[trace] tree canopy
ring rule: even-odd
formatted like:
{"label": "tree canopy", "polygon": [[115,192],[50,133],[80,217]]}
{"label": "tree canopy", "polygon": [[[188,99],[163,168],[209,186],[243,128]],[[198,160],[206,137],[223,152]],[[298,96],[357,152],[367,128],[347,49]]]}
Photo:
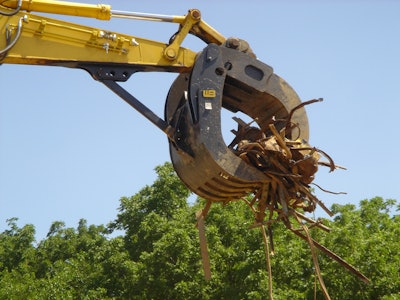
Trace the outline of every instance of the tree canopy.
{"label": "tree canopy", "polygon": [[[7,220],[7,229],[0,233],[0,299],[268,299],[268,275],[265,265],[265,255],[260,231],[248,228],[253,222],[253,215],[243,202],[235,202],[225,205],[213,204],[206,218],[206,229],[212,276],[209,281],[205,280],[202,268],[199,240],[195,213],[205,205],[204,199],[198,199],[193,203],[189,202],[190,193],[175,174],[170,162],[155,168],[158,177],[151,186],[146,186],[133,196],[121,198],[116,218],[105,225],[88,225],[86,219],[81,219],[76,228],[69,228],[61,221],[54,222],[49,229],[47,237],[39,242],[35,241],[35,228],[30,223],[19,228],[17,217]],[[335,214],[333,218],[324,220],[324,224],[332,229],[329,234],[313,228],[310,232],[314,238],[363,272],[372,282],[367,285],[320,251],[318,257],[326,287],[332,299],[400,299],[400,217],[396,213],[400,208],[395,200],[375,197],[359,201],[359,206],[334,204],[331,209]],[[271,258],[274,299],[313,299],[316,289],[316,299],[324,299],[316,283],[314,269],[308,244],[289,231],[281,223],[273,224],[275,253]],[[116,230],[122,230],[120,235],[111,235]]]}

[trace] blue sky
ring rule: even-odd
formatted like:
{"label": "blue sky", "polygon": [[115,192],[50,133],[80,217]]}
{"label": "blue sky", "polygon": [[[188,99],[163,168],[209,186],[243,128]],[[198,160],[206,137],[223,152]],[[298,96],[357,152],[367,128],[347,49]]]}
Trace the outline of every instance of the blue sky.
{"label": "blue sky", "polygon": [[[204,20],[227,37],[236,36],[248,41],[259,59],[269,65],[294,88],[303,101],[321,97],[325,100],[307,107],[310,126],[310,144],[330,153],[336,163],[348,168],[330,173],[323,167],[318,173],[314,182],[331,191],[345,191],[347,195],[334,195],[316,191],[319,198],[327,205],[352,203],[357,205],[360,200],[377,196],[399,200],[400,186],[398,179],[400,142],[397,136],[400,102],[398,89],[400,85],[400,2],[393,1],[195,1],[108,1],[112,9],[173,15],[183,15],[191,8],[200,8]],[[161,131],[84,71],[66,68],[2,64],[0,70],[0,232],[6,228],[6,218],[18,217],[20,226],[28,223],[35,225],[38,240],[44,238],[52,222],[63,221],[70,227],[76,227],[80,218],[87,219],[89,224],[106,224],[116,218],[120,197],[133,195],[146,185],[151,185],[156,177],[154,167],[170,160],[167,139]],[[166,93],[176,75],[163,73],[140,73],[134,75],[124,86],[134,95],[162,117]],[[177,29],[177,24],[128,20],[99,21],[80,18],[66,18],[75,22],[100,28],[165,42]],[[183,45],[195,51],[201,51],[205,44],[190,37]]]}

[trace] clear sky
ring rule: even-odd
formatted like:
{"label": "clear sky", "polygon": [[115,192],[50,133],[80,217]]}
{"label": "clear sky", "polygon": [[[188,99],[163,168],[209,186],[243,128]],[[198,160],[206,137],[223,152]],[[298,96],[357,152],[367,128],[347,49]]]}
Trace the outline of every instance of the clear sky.
{"label": "clear sky", "polygon": [[[310,144],[330,153],[336,163],[348,168],[330,173],[323,167],[318,173],[314,182],[331,191],[345,191],[347,195],[334,195],[316,191],[317,195],[328,207],[335,203],[358,205],[360,200],[380,196],[399,200],[400,191],[398,150],[400,145],[398,136],[400,104],[399,94],[400,80],[400,2],[396,1],[221,1],[202,0],[168,1],[112,1],[104,2],[112,5],[112,9],[172,15],[184,15],[190,7],[200,9],[204,20],[227,37],[236,36],[248,41],[259,59],[269,65],[294,88],[303,101],[321,97],[325,100],[307,107],[310,126]],[[38,240],[44,238],[52,222],[64,221],[68,227],[76,227],[80,218],[86,218],[89,224],[107,224],[117,216],[120,197],[133,195],[146,185],[151,185],[156,177],[154,167],[170,160],[167,139],[162,132],[101,84],[95,81],[84,71],[66,68],[2,64],[0,70],[0,231],[5,230],[7,218],[18,217],[20,226],[30,223],[36,227]],[[128,90],[156,113],[162,117],[166,93],[176,75],[163,73],[137,73],[124,85]],[[129,20],[98,21],[79,18],[68,18],[68,20],[109,30],[166,42],[177,29],[177,24]],[[201,51],[205,44],[191,37],[183,45],[195,51]],[[100,3],[90,0],[86,3]]]}

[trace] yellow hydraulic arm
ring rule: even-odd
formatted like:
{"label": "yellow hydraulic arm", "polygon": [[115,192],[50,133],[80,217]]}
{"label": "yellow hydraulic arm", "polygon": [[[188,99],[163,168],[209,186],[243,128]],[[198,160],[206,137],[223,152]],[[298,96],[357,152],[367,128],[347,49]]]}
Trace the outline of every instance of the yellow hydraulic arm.
{"label": "yellow hydraulic arm", "polygon": [[[189,33],[198,37],[207,43],[222,44],[226,41],[224,37],[201,19],[200,11],[192,8],[185,16],[173,16],[112,10],[110,5],[99,4],[95,5],[60,1],[38,0],[0,0],[0,63],[59,66],[85,69],[96,79],[103,83],[141,113],[170,137],[170,126],[119,85],[117,81],[126,81],[134,73],[140,71],[151,71],[185,73],[190,73],[197,54],[191,50],[181,47],[182,42]],[[29,11],[93,18],[108,21],[111,17],[177,23],[179,27],[176,33],[172,34],[168,42],[161,42],[101,29],[86,26],[33,14]]]}
{"label": "yellow hydraulic arm", "polygon": [[[186,16],[171,16],[118,11],[111,10],[111,6],[102,4],[94,5],[58,1],[38,0],[0,0],[0,34],[0,54],[3,58],[1,63],[46,65],[60,65],[74,67],[76,62],[109,62],[134,65],[140,67],[140,71],[159,71],[184,72],[192,67],[196,55],[193,51],[181,47],[182,42],[188,33],[196,35],[208,43],[222,44],[226,39],[201,19],[200,12],[195,9],[189,10]],[[30,11],[94,18],[104,20],[108,20],[113,17],[171,22],[180,24],[178,32],[170,39],[169,43],[164,43],[76,24],[31,14]]]}

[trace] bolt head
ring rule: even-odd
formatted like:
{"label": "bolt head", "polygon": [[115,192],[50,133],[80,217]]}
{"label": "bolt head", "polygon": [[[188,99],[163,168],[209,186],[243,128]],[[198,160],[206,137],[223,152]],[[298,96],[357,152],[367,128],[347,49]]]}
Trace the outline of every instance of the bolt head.
{"label": "bolt head", "polygon": [[168,58],[172,59],[176,58],[176,53],[174,49],[169,48],[168,50],[167,48],[166,54]]}

